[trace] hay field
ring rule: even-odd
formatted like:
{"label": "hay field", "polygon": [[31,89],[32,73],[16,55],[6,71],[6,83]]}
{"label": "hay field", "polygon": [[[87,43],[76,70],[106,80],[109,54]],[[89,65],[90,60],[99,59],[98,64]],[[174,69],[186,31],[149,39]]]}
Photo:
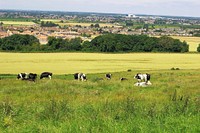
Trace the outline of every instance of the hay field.
{"label": "hay field", "polygon": [[200,43],[200,37],[186,37],[176,36],[172,36],[172,38],[179,39],[181,40],[179,41],[186,41],[189,45],[189,51],[192,52],[196,52],[197,50],[197,48]]}
{"label": "hay field", "polygon": [[[75,25],[88,26],[86,27],[91,26],[91,24],[95,24],[94,25],[97,23],[79,23],[69,22],[71,23],[65,22],[67,23],[55,23],[58,24],[61,26],[67,25],[70,26],[77,26]],[[113,27],[111,26],[118,27],[122,27],[120,26],[108,23],[99,23],[99,26],[102,27],[107,27],[105,26],[109,27]]]}
{"label": "hay field", "polygon": [[17,25],[15,26],[20,25],[34,25],[36,23],[32,22],[28,22],[14,21],[2,21],[4,25]]}
{"label": "hay field", "polygon": [[0,74],[15,74],[21,72],[31,72],[40,73],[44,71],[50,71],[56,74],[68,74],[76,72],[95,73],[110,72],[123,71],[127,71],[128,69],[137,70],[152,70],[169,69],[173,67],[177,67],[181,69],[200,69],[200,54],[185,54],[151,53],[141,53],[119,54],[112,54],[90,53],[0,53]]}

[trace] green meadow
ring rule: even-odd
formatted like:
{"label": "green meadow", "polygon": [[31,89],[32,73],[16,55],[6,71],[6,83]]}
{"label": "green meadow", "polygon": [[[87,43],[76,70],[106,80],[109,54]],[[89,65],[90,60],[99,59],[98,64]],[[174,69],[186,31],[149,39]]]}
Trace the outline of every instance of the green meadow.
{"label": "green meadow", "polygon": [[[133,77],[138,71],[133,71],[113,72],[111,81],[104,78],[104,73],[95,73],[87,75],[88,80],[85,82],[79,81],[75,81],[72,74],[60,75],[53,75],[53,79],[37,79],[36,82],[17,80],[16,75],[8,74],[0,74],[0,132],[68,132],[75,133],[82,132],[86,133],[91,132],[107,132],[111,133],[132,132],[140,133],[159,132],[169,133],[173,132],[182,133],[196,133],[200,132],[199,122],[200,124],[200,84],[199,80],[200,70],[159,70],[139,71],[145,73],[147,72],[151,74],[151,81],[152,85],[147,87],[138,87],[133,84],[137,82]],[[122,81],[118,79],[125,76],[128,80]]]}

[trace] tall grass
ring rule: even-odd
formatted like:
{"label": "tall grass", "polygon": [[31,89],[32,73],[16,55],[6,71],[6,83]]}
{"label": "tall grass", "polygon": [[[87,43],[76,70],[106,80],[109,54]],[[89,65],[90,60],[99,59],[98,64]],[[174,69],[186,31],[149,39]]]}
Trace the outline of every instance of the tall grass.
{"label": "tall grass", "polygon": [[[164,132],[168,133],[175,132],[190,132],[194,133],[200,131],[199,125],[200,119],[200,92],[199,88],[200,84],[198,80],[199,78],[200,72],[195,70],[182,70],[176,71],[167,70],[163,71],[149,71],[152,77],[151,81],[154,85],[142,88],[132,85],[137,81],[132,77],[137,71],[127,72],[120,72],[112,73],[113,75],[112,80],[106,80],[104,77],[104,73],[96,74],[88,74],[88,82],[74,81],[73,79],[73,75],[54,75],[52,80],[45,79],[34,82],[16,80],[14,75],[2,75],[2,79],[0,81],[0,130],[7,132],[91,132],[114,132],[118,133],[123,132]],[[119,78],[123,76],[129,79],[126,81],[120,81]],[[102,77],[105,80],[97,80]]]}

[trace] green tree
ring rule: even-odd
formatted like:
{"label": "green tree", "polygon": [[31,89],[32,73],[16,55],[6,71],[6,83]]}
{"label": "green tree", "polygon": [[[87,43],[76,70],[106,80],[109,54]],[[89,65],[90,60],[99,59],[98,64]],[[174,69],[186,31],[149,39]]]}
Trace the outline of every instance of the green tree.
{"label": "green tree", "polygon": [[200,43],[198,47],[197,46],[197,51],[200,52]]}
{"label": "green tree", "polygon": [[2,43],[1,46],[2,50],[6,50],[13,51],[13,50],[22,51],[30,50],[33,45],[35,44],[39,44],[39,40],[34,36],[30,35],[24,35],[14,34],[14,35],[7,37],[6,37],[2,39]]}
{"label": "green tree", "polygon": [[97,22],[94,26],[95,28],[99,28],[100,26]]}

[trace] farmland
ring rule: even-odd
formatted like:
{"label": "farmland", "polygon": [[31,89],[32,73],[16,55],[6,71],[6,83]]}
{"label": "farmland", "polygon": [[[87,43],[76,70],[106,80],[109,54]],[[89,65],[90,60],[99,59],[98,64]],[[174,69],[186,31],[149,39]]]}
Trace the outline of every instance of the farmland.
{"label": "farmland", "polygon": [[56,74],[70,74],[76,72],[94,73],[109,72],[125,71],[129,69],[136,70],[158,70],[169,69],[173,67],[177,67],[181,69],[200,69],[200,61],[199,63],[200,55],[198,54],[192,54],[186,53],[186,54],[152,53],[140,53],[118,54],[112,54],[90,53],[0,53],[0,74],[15,74],[21,72],[31,72],[40,73],[43,71],[50,71]]}
{"label": "farmland", "polygon": [[[74,81],[73,79],[73,75],[69,74],[65,75],[54,75],[52,80],[47,79],[39,80],[39,79],[35,82],[16,80],[16,75],[0,75],[1,80],[0,81],[0,118],[0,131],[11,132],[63,132],[67,131],[72,133],[77,132],[151,132],[165,132],[169,133],[174,132],[189,132],[196,133],[200,131],[199,125],[200,119],[199,110],[200,101],[199,97],[200,93],[199,86],[200,86],[199,79],[200,72],[195,70],[150,70],[146,71],[142,70],[140,72],[146,72],[150,73],[152,77],[151,79],[152,85],[145,88],[139,87],[132,85],[137,81],[133,79],[133,75],[139,71],[135,70],[130,72],[113,72],[111,81],[104,78],[104,73],[98,73],[88,74],[88,82]],[[118,79],[125,76],[128,80],[122,82]],[[102,77],[105,80],[97,80]]]}
{"label": "farmland", "polygon": [[[200,73],[199,68],[200,64],[199,60],[200,54],[178,54],[156,53],[141,53],[119,54],[83,53],[0,53],[0,102],[0,131],[11,132],[81,132],[170,132],[199,132],[200,114],[200,100],[199,77]],[[45,79],[41,80],[38,78],[35,82],[16,80],[16,73],[23,72],[33,72],[39,74],[43,71],[49,71],[53,72],[53,80]],[[134,86],[134,82],[138,82],[132,77],[139,72],[145,73],[147,72],[151,74],[151,79],[152,85],[145,88]],[[83,72],[87,73],[88,82],[74,81],[72,73],[75,72]],[[111,80],[106,80],[104,76],[105,72],[111,72],[113,76]],[[126,81],[119,81],[120,76],[129,79]],[[173,67],[181,69],[179,70],[169,70]],[[129,69],[132,71],[127,71]]]}
{"label": "farmland", "polygon": [[[107,16],[99,14],[98,15],[87,13],[79,14],[73,13],[67,14],[60,12],[42,12],[22,11],[18,13],[15,10],[10,12],[0,13],[0,31],[2,30],[2,37],[9,31],[16,33],[28,33],[35,34],[40,33],[47,37],[54,33],[64,33],[81,36],[84,33],[93,37],[107,33],[122,34],[146,34],[150,36],[171,35],[175,38],[185,41],[189,44],[190,48],[188,53],[87,53],[55,53],[38,53],[16,53],[0,52],[0,132],[46,132],[92,133],[152,133],[200,133],[200,84],[199,80],[200,74],[200,54],[195,52],[200,41],[200,37],[184,37],[198,34],[195,29],[199,29],[200,20],[186,18],[160,19],[162,18],[144,16],[131,18],[123,16],[116,16],[111,15]],[[149,73],[151,76],[151,80],[152,85],[145,87],[133,86],[138,81],[132,77],[137,73]],[[21,72],[36,73],[38,76],[35,82],[24,80],[17,80],[16,75]],[[74,80],[73,73],[82,72],[86,74],[88,79],[86,82],[78,81]],[[52,79],[39,79],[40,74],[45,71],[53,73]],[[60,25],[55,27],[41,27],[42,21],[50,21]],[[105,77],[105,73],[111,73],[112,77],[109,81]],[[90,24],[99,24],[100,28],[92,27]],[[119,81],[122,77],[126,78],[129,80]],[[154,28],[161,28],[155,33]],[[123,27],[117,27],[120,23]],[[63,34],[56,37],[63,37]],[[172,24],[166,25],[168,23]]]}
{"label": "farmland", "polygon": [[28,22],[24,21],[1,21],[5,26],[9,25],[18,26],[30,26],[36,24],[33,22],[26,21]]}

